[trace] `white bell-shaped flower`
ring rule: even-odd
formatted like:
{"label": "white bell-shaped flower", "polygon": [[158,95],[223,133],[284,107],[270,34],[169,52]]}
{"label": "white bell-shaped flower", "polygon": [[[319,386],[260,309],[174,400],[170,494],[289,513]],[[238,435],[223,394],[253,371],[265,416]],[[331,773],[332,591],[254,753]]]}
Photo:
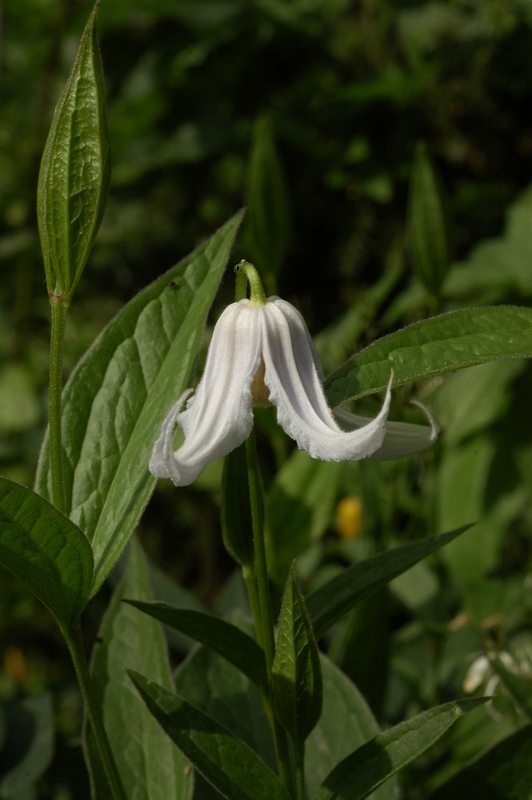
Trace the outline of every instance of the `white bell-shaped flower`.
{"label": "white bell-shaped flower", "polygon": [[[177,487],[192,483],[208,463],[229,453],[245,441],[253,427],[253,405],[275,405],[278,422],[299,447],[315,458],[328,461],[357,460],[381,455],[380,460],[397,458],[427,449],[437,437],[437,426],[429,415],[432,428],[404,423],[387,423],[391,391],[391,377],[381,412],[372,420],[338,409],[333,413],[327,404],[323,389],[323,376],[317,354],[302,316],[291,304],[276,296],[260,302],[245,299],[228,306],[219,318],[213,333],[202,378],[193,396],[190,389],[180,397],[163,423],[160,437],[155,443],[149,467],[153,475],[160,478],[171,478]],[[176,424],[181,427],[185,436],[184,443],[174,452],[173,435]],[[353,429],[347,432],[338,425],[335,415],[343,427]]]}

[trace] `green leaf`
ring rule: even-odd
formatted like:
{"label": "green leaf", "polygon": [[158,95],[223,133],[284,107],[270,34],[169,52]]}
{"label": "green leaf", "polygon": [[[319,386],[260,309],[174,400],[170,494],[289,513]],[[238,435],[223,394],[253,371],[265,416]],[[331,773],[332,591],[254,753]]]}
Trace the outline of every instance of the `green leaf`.
{"label": "green leaf", "polygon": [[[101,586],[126,544],[155,486],[155,479],[147,472],[150,454],[166,414],[190,381],[206,317],[216,291],[242,216],[238,214],[193,253],[137,295],[102,332],[73,372],[63,394],[63,435],[65,494],[69,516],[85,530],[94,550],[95,570],[92,594]],[[36,483],[37,490],[45,496],[51,497],[48,436],[42,448]]]}
{"label": "green leaf", "polygon": [[50,504],[31,490],[0,477],[0,562],[45,603],[62,625],[69,627],[76,623],[89,598],[93,569],[93,562],[90,544],[80,529]]}
{"label": "green leaf", "polygon": [[[193,782],[184,757],[171,743],[132,687],[126,669],[141,669],[168,690],[172,688],[172,681],[164,637],[159,623],[122,601],[125,596],[134,596],[143,600],[151,599],[147,566],[140,546],[134,538],[130,545],[127,568],[124,578],[114,594],[100,629],[99,641],[94,650],[91,666],[91,671],[98,702],[103,711],[104,723],[127,796],[139,800],[188,800],[192,796]],[[97,787],[106,785],[91,728],[86,726],[85,735],[93,788],[93,797],[99,798]]]}
{"label": "green leaf", "polygon": [[110,181],[110,161],[102,71],[97,40],[96,25],[98,6],[97,1],[85,27],[71,73],[57,105],[41,163],[38,188],[38,221],[48,289],[50,294],[63,295],[70,299],[86,263],[104,212]]}
{"label": "green leaf", "polygon": [[450,267],[450,246],[448,224],[445,208],[445,199],[442,188],[432,165],[424,144],[420,143],[417,148],[411,178],[407,224],[407,238],[411,257],[415,271],[429,293],[436,297],[439,296],[442,283]]}
{"label": "green leaf", "polygon": [[477,708],[490,698],[481,698],[455,701],[426,711],[380,734],[365,744],[338,764],[327,777],[314,797],[314,800],[333,800],[337,799],[362,800],[367,797],[381,784],[420,755],[439,739],[461,715]]}
{"label": "green leaf", "polygon": [[393,387],[431,375],[491,361],[532,356],[532,309],[513,306],[498,306],[452,312],[416,323],[376,341],[328,377],[325,382],[326,397],[332,407],[351,399],[355,399],[371,393],[385,390],[393,368]]}
{"label": "green leaf", "polygon": [[[254,548],[251,509],[248,482],[248,466],[245,442],[225,457],[222,482],[221,525],[224,544],[231,556],[240,564],[244,566],[250,566],[254,559]],[[260,495],[262,498],[262,487],[260,487]]]}
{"label": "green leaf", "polygon": [[490,663],[493,669],[497,674],[506,688],[511,694],[524,714],[532,721],[532,681],[514,673],[506,668],[503,662],[497,658],[491,658]]}
{"label": "green leaf", "polygon": [[161,687],[137,673],[130,671],[130,675],[146,705],[165,731],[206,779],[228,800],[290,800],[290,796],[274,774],[247,745],[214,720],[179,697],[168,692]]}
{"label": "green leaf", "polygon": [[331,517],[340,488],[340,484],[345,473],[345,464],[338,462],[327,462],[313,459],[305,452],[297,450],[292,453],[276,476],[270,487],[266,500],[266,516],[268,528],[268,565],[271,578],[283,587],[291,563],[308,545],[319,540],[329,526]]}
{"label": "green leaf", "polygon": [[430,800],[503,800],[530,800],[532,781],[532,727],[528,725],[507,737],[486,751],[478,758],[458,773],[430,796]]}
{"label": "green leaf", "polygon": [[55,740],[54,713],[51,695],[46,694],[34,697],[29,697],[5,708],[5,733],[6,741],[0,753],[0,795],[5,800],[36,800],[37,793],[35,784],[48,767],[53,757]]}
{"label": "green leaf", "polygon": [[268,693],[268,680],[265,657],[262,649],[252,638],[235,626],[217,617],[192,610],[178,608],[162,603],[153,603],[137,601],[127,599],[126,601],[150,616],[210,647],[240,670],[263,692]]}
{"label": "green leaf", "polygon": [[276,279],[285,257],[290,235],[289,206],[280,162],[276,151],[271,120],[263,116],[255,124],[253,131],[253,139],[248,171],[246,189],[246,203],[249,209],[246,227],[246,245],[252,259],[259,270],[269,291],[274,292]]}
{"label": "green leaf", "polygon": [[284,596],[280,615],[276,648],[271,677],[272,692],[276,716],[289,734],[294,744],[296,751],[300,751],[306,739],[317,723],[321,714],[323,689],[318,649],[304,601],[298,584],[294,565],[292,564]]}
{"label": "green leaf", "polygon": [[[255,686],[244,674],[210,648],[198,646],[178,668],[175,675],[175,691],[195,707],[203,711],[249,745],[272,770],[276,770],[276,760],[271,728],[265,712],[263,703]],[[245,631],[252,632],[254,626],[247,622],[239,615],[232,615],[235,623],[242,626]]]}
{"label": "green leaf", "polygon": [[318,639],[339,619],[363,599],[375,592],[395,577],[408,569],[429,554],[434,552],[465,531],[472,526],[464,526],[452,532],[436,536],[397,548],[365,560],[350,567],[324,585],[307,596],[306,602],[315,634]]}
{"label": "green leaf", "polygon": [[[371,710],[363,696],[349,678],[324,655],[320,655],[323,680],[323,707],[322,714],[316,726],[307,739],[305,749],[305,773],[307,793],[308,797],[312,797],[331,770],[355,748],[359,747],[380,733],[380,729]],[[400,795],[397,779],[392,779],[378,789],[372,796],[372,800],[398,800]]]}

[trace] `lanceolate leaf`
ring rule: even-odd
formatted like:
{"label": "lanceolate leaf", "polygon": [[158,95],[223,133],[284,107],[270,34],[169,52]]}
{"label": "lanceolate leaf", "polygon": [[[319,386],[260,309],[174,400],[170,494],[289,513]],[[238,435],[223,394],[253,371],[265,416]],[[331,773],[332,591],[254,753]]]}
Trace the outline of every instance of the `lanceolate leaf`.
{"label": "lanceolate leaf", "polygon": [[281,609],[276,649],[271,678],[275,712],[279,720],[290,736],[297,751],[301,749],[305,740],[318,722],[322,710],[323,689],[319,653],[302,595],[298,585],[294,566],[292,565]]}
{"label": "lanceolate leaf", "polygon": [[432,375],[490,361],[512,358],[532,357],[532,309],[513,306],[501,306],[471,309],[453,312],[416,323],[376,341],[328,377],[325,382],[326,394],[329,404],[333,407],[350,399],[354,399],[385,389],[393,369],[393,387]]}
{"label": "lanceolate leaf", "polygon": [[307,596],[306,602],[316,637],[320,638],[332,625],[359,602],[373,593],[426,556],[443,546],[468,529],[471,526],[465,526],[454,531],[397,548],[365,560],[347,569],[324,585]]}
{"label": "lanceolate leaf", "polygon": [[262,691],[268,692],[268,680],[264,652],[252,638],[235,626],[214,616],[191,610],[176,608],[164,603],[129,600],[127,602],[154,618],[208,646],[225,658],[242,672]]}
{"label": "lanceolate leaf", "polygon": [[162,727],[198,770],[215,788],[220,794],[230,800],[290,800],[290,796],[275,775],[247,745],[210,717],[192,706],[178,696],[171,693],[137,673],[130,671],[130,675],[146,705]]}
{"label": "lanceolate leaf", "polygon": [[30,490],[4,478],[0,478],[0,562],[6,567],[48,606],[62,625],[69,627],[75,623],[88,601],[92,578],[93,562],[90,544],[79,528],[47,502]]}
{"label": "lanceolate leaf", "polygon": [[[137,295],[104,330],[75,369],[63,393],[64,466],[67,508],[71,518],[86,532],[94,550],[95,570],[92,594],[96,592],[112,568],[128,540],[154,488],[155,480],[147,471],[150,454],[166,414],[189,383],[206,317],[216,291],[241,219],[239,213],[193,253]],[[41,494],[50,498],[49,447],[46,438],[40,457],[36,486]]]}
{"label": "lanceolate leaf", "polygon": [[485,702],[490,698],[480,698],[456,701],[428,710],[384,732],[365,744],[338,764],[324,781],[313,800],[362,800],[367,797],[382,783],[420,755],[440,738],[461,715],[473,710]]}
{"label": "lanceolate leaf", "polygon": [[[131,542],[124,579],[115,592],[101,626],[91,665],[91,673],[98,701],[103,713],[104,723],[122,780],[127,797],[137,800],[189,800],[192,794],[193,775],[183,755],[174,747],[132,687],[126,669],[141,669],[169,690],[173,686],[164,636],[159,623],[121,600],[127,595],[147,600],[151,598],[147,566],[140,546],[134,537]],[[95,800],[106,797],[108,792],[91,728],[86,726],[85,738]]]}
{"label": "lanceolate leaf", "polygon": [[73,68],[56,108],[42,160],[38,189],[38,218],[48,291],[57,295],[64,294],[70,297],[83,270],[103,215],[109,186],[110,170],[109,145],[105,112],[105,100],[96,29],[98,3],[96,3],[82,36]]}

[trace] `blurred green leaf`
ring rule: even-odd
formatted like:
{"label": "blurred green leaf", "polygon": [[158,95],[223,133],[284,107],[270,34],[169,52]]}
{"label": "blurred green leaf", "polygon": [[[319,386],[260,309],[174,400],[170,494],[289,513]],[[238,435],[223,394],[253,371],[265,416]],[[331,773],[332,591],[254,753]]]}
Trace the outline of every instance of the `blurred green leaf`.
{"label": "blurred green leaf", "polygon": [[97,39],[96,26],[99,1],[97,1],[85,27],[71,73],[57,105],[41,163],[38,190],[38,221],[48,289],[50,294],[63,295],[70,299],[85,266],[104,212],[110,182],[110,161],[102,70]]}
{"label": "blurred green leaf", "polygon": [[227,800],[290,800],[290,796],[275,775],[247,745],[214,720],[179,697],[169,692],[136,672],[130,671],[130,675],[146,705],[168,735],[190,760],[198,770]]}
{"label": "blurred green leaf", "polygon": [[[99,641],[94,650],[91,666],[91,672],[98,702],[103,711],[104,723],[123,783],[126,794],[139,800],[152,800],[157,797],[166,800],[188,800],[192,796],[193,779],[186,769],[187,761],[171,743],[132,688],[126,669],[141,669],[169,690],[173,686],[164,637],[159,623],[122,601],[126,597],[139,597],[139,602],[151,599],[148,569],[139,543],[134,538],[130,545],[126,574],[114,594],[99,631]],[[85,729],[85,740],[93,787],[93,797],[97,800],[105,795],[97,791],[98,786],[107,794],[105,778],[91,728],[87,725]]]}
{"label": "blurred green leaf", "polygon": [[453,297],[469,293],[476,303],[480,292],[490,291],[492,300],[503,299],[508,290],[517,290],[529,296],[532,292],[532,241],[530,235],[532,223],[532,187],[528,187],[514,204],[509,207],[504,235],[483,241],[474,248],[467,261],[454,265],[443,287],[444,296]]}
{"label": "blurred green leaf", "polygon": [[292,739],[296,752],[301,752],[306,739],[317,723],[321,714],[323,692],[319,653],[308,615],[298,583],[294,565],[292,565],[283,599],[278,626],[277,642],[271,677],[271,685],[275,712],[277,717]]}
{"label": "blurred green leaf", "polygon": [[415,271],[429,293],[435,297],[439,297],[441,286],[450,267],[451,249],[449,230],[443,191],[424,144],[419,142],[416,150],[411,177],[407,224],[407,238],[411,257]]}
{"label": "blurred green leaf", "polygon": [[43,774],[51,762],[54,752],[55,738],[54,711],[51,695],[46,694],[27,698],[5,708],[6,741],[0,752],[0,792],[3,800],[36,800],[37,796],[36,782]]}
{"label": "blurred green leaf", "polygon": [[230,623],[211,615],[191,610],[181,609],[162,603],[154,603],[131,600],[125,601],[152,617],[210,647],[240,670],[263,692],[268,693],[268,679],[263,649],[249,636]]}
{"label": "blurred green leaf", "polygon": [[432,794],[430,800],[494,800],[530,800],[532,781],[532,726],[528,725],[499,742],[487,750]]}
{"label": "blurred green leaf", "polygon": [[393,387],[432,375],[490,361],[532,356],[532,309],[513,306],[501,306],[456,311],[416,323],[376,341],[328,377],[325,382],[326,394],[329,404],[333,407],[350,399],[355,399],[386,388],[392,368],[394,374]]}
{"label": "blurred green leaf", "polygon": [[519,707],[531,722],[532,720],[532,681],[509,670],[499,658],[491,658],[490,661],[491,666],[516,701]]}
{"label": "blurred green leaf", "polygon": [[60,624],[69,627],[76,623],[89,598],[93,569],[93,561],[91,547],[85,536],[79,528],[47,502],[30,490],[4,478],[0,478],[0,561],[9,570],[50,608]]}
{"label": "blurred green leaf", "polygon": [[[254,548],[251,509],[248,482],[248,465],[245,442],[225,457],[222,482],[221,525],[224,544],[229,553],[240,565],[249,566],[253,563],[254,555]],[[263,498],[263,490],[260,486],[260,497]]]}
{"label": "blurred green leaf", "polygon": [[7,364],[0,371],[0,432],[20,431],[30,428],[39,420],[41,412],[40,408],[29,370],[20,364]]}
{"label": "blurred green leaf", "polygon": [[467,530],[471,526],[465,526],[449,533],[439,535],[394,549],[362,561],[347,569],[307,596],[306,603],[316,637],[320,638],[334,623],[361,601],[388,583],[391,579],[404,572],[423,558],[439,549]]}
{"label": "blurred green leaf", "polygon": [[393,727],[365,744],[338,764],[327,777],[314,797],[314,800],[331,800],[345,798],[352,800],[362,800],[367,797],[381,784],[420,755],[439,739],[460,716],[481,706],[489,698],[481,698],[455,701],[423,712],[415,717]]}
{"label": "blurred green leaf", "polygon": [[[308,796],[312,798],[329,772],[355,748],[359,747],[380,733],[379,727],[365,699],[350,679],[323,654],[320,657],[323,681],[323,707],[321,716],[316,726],[307,739],[305,753],[305,775]],[[399,786],[396,779],[391,779],[371,795],[372,800],[399,800]]]}
{"label": "blurred green leaf", "polygon": [[268,492],[266,500],[266,515],[268,530],[268,564],[271,577],[282,586],[285,582],[290,564],[308,545],[320,539],[329,525],[344,473],[344,463],[326,462],[313,459],[304,451],[295,450],[277,474]]}
{"label": "blurred green leaf", "polygon": [[289,241],[290,233],[289,205],[280,162],[275,147],[272,121],[267,117],[261,117],[255,122],[246,185],[246,203],[249,209],[246,221],[246,235],[245,239],[250,258],[259,270],[269,293],[275,293],[276,280],[285,257]]}
{"label": "blurred green leaf", "polygon": [[[205,320],[225,266],[242,214],[238,214],[190,255],[137,295],[103,331],[74,371],[64,391],[63,408],[64,475],[68,513],[86,532],[94,550],[95,568],[92,595],[97,591],[111,570],[128,540],[155,486],[155,479],[147,472],[150,454],[166,414],[189,383],[194,366]],[[42,448],[36,481],[37,490],[45,496],[51,497],[48,436]]]}

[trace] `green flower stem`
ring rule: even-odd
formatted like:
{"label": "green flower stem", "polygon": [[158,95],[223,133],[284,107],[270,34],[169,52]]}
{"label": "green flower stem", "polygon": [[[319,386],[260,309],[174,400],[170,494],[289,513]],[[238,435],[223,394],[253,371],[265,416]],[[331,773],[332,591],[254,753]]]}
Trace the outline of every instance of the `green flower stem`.
{"label": "green flower stem", "polygon": [[[275,653],[274,627],[267,567],[260,490],[260,480],[256,449],[255,434],[253,428],[246,442],[246,449],[248,468],[248,482],[249,486],[255,556],[254,565],[254,578],[258,592],[258,610],[259,619],[255,619],[259,641],[265,652],[268,676],[271,672]],[[286,733],[280,725],[273,712],[270,699],[270,715],[280,779],[293,796],[293,779]],[[253,594],[249,598],[255,614]]]}
{"label": "green flower stem", "polygon": [[295,755],[296,767],[296,794],[297,800],[307,800],[304,772],[304,757],[305,745],[303,742],[300,747],[296,749]]}
{"label": "green flower stem", "polygon": [[50,450],[52,483],[53,501],[56,508],[65,514],[66,508],[63,469],[63,462],[61,417],[63,349],[66,315],[68,308],[68,303],[63,298],[52,294],[50,298],[51,312],[51,337],[49,387],[49,416]]}
{"label": "green flower stem", "polygon": [[245,282],[248,281],[250,289],[250,298],[251,302],[260,305],[266,304],[267,300],[259,273],[253,265],[243,260],[236,266],[237,276],[237,280],[235,294],[235,298],[237,301],[246,297],[246,289]]}
{"label": "green flower stem", "polygon": [[62,627],[62,632],[68,646],[72,659],[97,747],[110,787],[112,800],[128,800],[116,764],[104,726],[86,658],[80,630],[66,630]]}

